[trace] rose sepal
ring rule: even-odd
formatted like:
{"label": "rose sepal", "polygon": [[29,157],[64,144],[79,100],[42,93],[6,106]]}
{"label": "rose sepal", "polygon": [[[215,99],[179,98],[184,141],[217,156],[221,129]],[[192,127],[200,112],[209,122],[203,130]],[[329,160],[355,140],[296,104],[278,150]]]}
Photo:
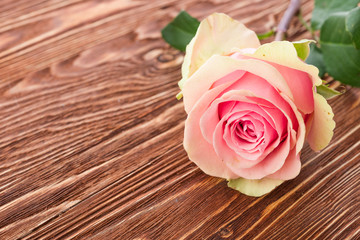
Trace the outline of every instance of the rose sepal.
{"label": "rose sepal", "polygon": [[227,185],[231,188],[236,190],[246,195],[254,197],[260,197],[270,192],[278,186],[284,182],[284,180],[267,178],[266,177],[262,179],[249,179],[241,178],[233,179],[229,179]]}

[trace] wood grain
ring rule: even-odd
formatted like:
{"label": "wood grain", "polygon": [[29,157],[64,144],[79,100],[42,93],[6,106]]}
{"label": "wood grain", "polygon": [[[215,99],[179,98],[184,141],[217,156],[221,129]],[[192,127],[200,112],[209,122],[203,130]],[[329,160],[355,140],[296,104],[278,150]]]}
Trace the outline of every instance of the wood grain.
{"label": "wood grain", "polygon": [[[302,173],[295,179],[285,183],[275,191],[261,198],[246,197],[228,188],[223,180],[205,175],[189,160],[182,146],[184,121],[186,117],[182,102],[175,99],[183,54],[171,48],[161,40],[160,30],[183,8],[199,19],[213,12],[224,12],[241,21],[258,33],[266,32],[277,24],[288,3],[284,0],[231,1],[157,0],[151,2],[140,0],[48,0],[18,1],[2,0],[0,9],[0,239],[360,239],[360,140],[360,120],[359,89],[350,89],[345,94],[330,101],[335,113],[336,126],[334,139],[322,153],[313,153],[307,145],[302,151]],[[311,37],[295,18],[288,33],[290,40]],[[302,9],[305,20],[310,20],[313,1],[304,0]]]}

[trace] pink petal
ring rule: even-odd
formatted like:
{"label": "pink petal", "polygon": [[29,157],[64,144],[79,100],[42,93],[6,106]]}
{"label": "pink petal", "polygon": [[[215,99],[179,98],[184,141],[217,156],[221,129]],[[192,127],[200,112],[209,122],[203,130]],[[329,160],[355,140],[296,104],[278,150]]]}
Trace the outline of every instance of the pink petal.
{"label": "pink petal", "polygon": [[[238,120],[232,123],[227,123],[224,129],[224,134],[223,138],[227,143],[229,147],[233,149],[237,154],[239,149],[240,151],[244,150],[246,152],[255,148],[259,145],[258,141],[256,141],[260,138],[255,136],[250,136],[245,132],[241,132],[243,131],[239,130],[239,135],[240,133],[241,137],[239,137],[234,128],[236,128],[238,124]],[[256,125],[255,130],[256,130],[255,134],[262,135],[263,135],[264,129],[264,128],[263,124],[258,121],[259,120],[252,119],[247,115],[242,117],[242,120],[248,119],[249,120]]]}
{"label": "pink petal", "polygon": [[[231,113],[229,113],[229,116],[223,117],[222,121],[217,124],[216,137],[214,132],[213,141],[214,147],[217,154],[225,160],[241,159],[244,168],[250,167],[259,162],[264,158],[279,144],[281,136],[276,134],[277,138],[278,137],[276,141],[271,142],[271,149],[266,149],[263,155],[260,151],[252,152],[239,152],[238,148],[225,141],[217,139],[225,134],[223,130],[223,123],[228,117],[230,120]],[[225,93],[219,98],[213,102],[228,101],[238,101],[233,108],[234,114],[241,109],[250,110],[264,117],[269,122],[274,126],[273,119],[261,108],[257,105],[257,101],[262,99],[256,98],[250,91],[244,90],[232,90]],[[263,105],[267,105],[273,108],[274,106],[270,103],[263,99],[262,103]]]}
{"label": "pink petal", "polygon": [[262,107],[262,109],[266,112],[268,116],[270,116],[275,124],[275,128],[280,137],[284,135],[287,132],[288,120],[292,120],[291,119],[287,119],[283,112],[276,108]]}
{"label": "pink petal", "polygon": [[[262,159],[253,160],[249,160],[242,158],[235,153],[226,143],[223,137],[224,135],[224,128],[223,130],[224,123],[233,113],[229,113],[220,120],[215,129],[213,138],[213,146],[218,156],[225,161],[237,161],[239,165],[244,168],[248,168],[256,164],[262,160]],[[247,96],[252,96],[252,93],[246,90],[238,90],[234,91],[231,91],[225,94],[220,98],[219,98],[214,101],[238,101],[242,104],[247,104],[248,107],[252,106],[257,109],[262,113],[267,114],[256,105],[255,106],[253,101],[249,100]],[[248,108],[243,108],[246,110]]]}
{"label": "pink petal", "polygon": [[284,165],[277,171],[274,173],[267,176],[268,178],[286,180],[292,179],[296,177],[300,173],[301,167],[300,154],[296,154],[296,149],[292,149],[289,154],[285,161]]}
{"label": "pink petal", "polygon": [[228,89],[224,90],[224,93],[230,90],[240,90],[244,89],[249,90],[255,95],[259,98],[262,98],[263,100],[257,98],[256,102],[266,104],[270,103],[277,108],[281,109],[286,115],[290,117],[291,120],[294,125],[294,129],[297,130],[297,120],[295,115],[293,111],[289,105],[288,101],[284,100],[284,99],[274,87],[270,85],[267,81],[262,78],[251,73],[247,72],[244,76],[233,84]]}
{"label": "pink petal", "polygon": [[231,112],[237,102],[235,101],[225,101],[227,102],[223,102],[219,103],[218,110],[219,117],[220,119],[225,115],[230,112]]}
{"label": "pink petal", "polygon": [[293,127],[291,128],[295,130],[297,134],[296,141],[296,153],[298,154],[301,150],[303,146],[305,140],[305,136],[306,130],[304,121],[303,117],[299,111],[297,109],[295,105],[285,94],[281,93],[279,94],[287,101],[291,108],[293,113],[294,113],[297,120],[296,123],[297,125],[296,129]]}
{"label": "pink petal", "polygon": [[243,168],[239,163],[239,161],[227,161],[226,163],[231,170],[235,173],[241,177],[248,179],[260,179],[265,177],[279,170],[283,166],[286,159],[289,154],[290,148],[290,138],[287,138],[264,159],[260,162],[254,166],[249,168]]}
{"label": "pink petal", "polygon": [[298,70],[283,66],[278,64],[272,63],[273,66],[277,68],[287,82],[291,90],[296,107],[304,113],[309,113],[313,112],[314,108],[314,101],[313,94],[314,92],[313,87],[313,83],[311,79],[307,73]]}
{"label": "pink petal", "polygon": [[[229,75],[230,81],[235,81],[240,78],[243,79],[239,74],[237,70],[241,70],[254,74],[251,74],[269,83],[268,85],[273,86],[280,91],[286,93],[287,96],[293,96],[286,82],[278,70],[269,64],[255,59],[237,60],[227,56],[213,56],[201,66],[184,84],[183,89],[184,103],[186,112],[189,112],[203,94],[211,88],[215,82],[225,76]],[[256,84],[250,82],[247,84],[256,87]],[[263,88],[259,88],[257,92],[264,90]],[[228,74],[236,71],[233,76]],[[252,78],[248,78],[247,80],[252,80]],[[247,89],[246,87],[241,89]]]}
{"label": "pink petal", "polygon": [[[264,60],[265,62],[270,64],[276,68],[279,71],[286,81],[292,93],[292,96],[289,96],[294,102],[298,109],[299,109],[304,113],[311,113],[314,108],[314,100],[313,96],[314,90],[314,83],[316,82],[318,85],[318,78],[316,74],[316,80],[313,81],[314,77],[307,72],[284,65],[278,64],[274,62],[270,61]],[[238,59],[252,59],[255,57],[251,54],[241,52],[234,53],[231,57]],[[304,67],[304,71],[305,69],[309,70],[308,67],[312,70],[313,67],[303,63],[300,61],[299,64]],[[298,62],[299,60],[297,59],[294,61]]]}
{"label": "pink petal", "polygon": [[232,83],[228,83],[223,85],[209,91],[204,94],[189,113],[187,118],[185,122],[184,139],[184,147],[187,152],[190,159],[204,172],[209,175],[228,179],[237,177],[224,163],[222,159],[218,157],[212,145],[207,142],[204,138],[201,132],[199,122],[200,124],[200,119],[210,103],[217,97],[220,92]]}
{"label": "pink petal", "polygon": [[[215,99],[204,113],[200,119],[200,125],[201,131],[205,139],[210,143],[212,143],[213,135],[216,125],[217,125],[221,118],[224,114],[232,109],[235,103],[236,102],[229,101],[231,102],[221,102],[224,100],[220,99]],[[232,83],[227,83],[227,85],[231,84]]]}
{"label": "pink petal", "polygon": [[[246,161],[238,155],[236,156],[229,151],[229,147],[227,145],[221,138],[223,135],[223,124],[221,121],[217,126],[214,135],[214,148],[218,155],[222,157],[227,165],[237,174],[242,177],[250,179],[260,179],[279,170],[284,163],[289,153],[292,144],[295,140],[295,136],[293,136],[296,132],[291,128],[293,127],[289,116],[285,115],[288,119],[289,123],[288,128],[288,135],[280,145],[273,149],[269,149],[269,155],[261,161],[256,160],[256,166],[253,164],[255,161]],[[238,100],[247,101],[251,100],[258,101],[257,97],[253,97],[251,92],[244,90],[231,90],[231,91],[224,93],[222,97],[227,100]],[[295,119],[295,123],[297,123],[297,119],[290,106],[286,104],[286,109]],[[273,113],[275,118],[279,118],[280,116],[274,112]],[[248,95],[247,99],[242,99],[244,94]],[[262,99],[264,104],[271,105],[271,104]],[[274,111],[271,107],[267,111]],[[233,110],[237,109],[237,103]],[[278,123],[281,121],[274,121]]]}
{"label": "pink petal", "polygon": [[225,83],[227,83],[231,81],[234,82],[234,79],[238,80],[238,79],[242,78],[246,71],[240,70],[236,70],[219,79],[214,82],[213,83],[210,87],[209,89],[216,88],[216,87]]}
{"label": "pink petal", "polygon": [[223,159],[224,162],[228,167],[227,162],[237,162],[241,168],[247,168],[252,166],[256,164],[262,160],[254,160],[256,161],[249,160],[242,158],[235,153],[227,144],[223,138],[224,132],[223,127],[224,121],[225,123],[224,117],[218,124],[215,129],[213,139],[213,146],[215,151],[220,158]]}

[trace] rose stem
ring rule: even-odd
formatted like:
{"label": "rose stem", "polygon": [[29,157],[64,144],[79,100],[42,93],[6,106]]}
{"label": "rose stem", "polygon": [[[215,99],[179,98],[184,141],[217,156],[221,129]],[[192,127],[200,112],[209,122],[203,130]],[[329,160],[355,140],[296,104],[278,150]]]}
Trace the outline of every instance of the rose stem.
{"label": "rose stem", "polygon": [[312,37],[317,43],[319,42],[319,38],[315,35],[314,31],[305,20],[302,15],[301,10],[299,10],[299,12],[297,16],[298,16],[299,20],[306,29],[311,33]]}
{"label": "rose stem", "polygon": [[275,37],[275,41],[279,41],[283,40],[284,36],[284,34],[287,30],[289,26],[291,20],[293,16],[297,13],[300,8],[301,4],[301,0],[291,0],[288,7],[285,12],[277,28],[277,31]]}

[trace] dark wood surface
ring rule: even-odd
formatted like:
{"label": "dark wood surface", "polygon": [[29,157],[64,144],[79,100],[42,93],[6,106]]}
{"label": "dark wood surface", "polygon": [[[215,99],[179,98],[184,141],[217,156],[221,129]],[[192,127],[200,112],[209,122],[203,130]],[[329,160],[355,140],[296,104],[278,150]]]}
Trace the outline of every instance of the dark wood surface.
{"label": "dark wood surface", "polygon": [[[337,124],[334,137],[329,146],[320,153],[313,153],[307,145],[302,152],[302,171],[296,179],[286,182],[270,194],[260,198],[248,197],[226,187],[225,181],[205,175],[189,160],[182,146],[184,121],[186,117],[182,102],[175,99],[183,54],[171,48],[161,39],[160,31],[182,8],[201,19],[213,12],[225,12],[259,33],[265,32],[277,24],[287,5],[287,0],[245,1],[146,0],[71,0],[0,0],[0,13],[0,239],[243,239],[360,239],[360,120],[359,89],[350,89],[345,94],[330,101]],[[295,18],[289,31],[288,39],[297,40],[311,37]],[[303,0],[302,12],[306,20],[310,20],[313,1]]]}

